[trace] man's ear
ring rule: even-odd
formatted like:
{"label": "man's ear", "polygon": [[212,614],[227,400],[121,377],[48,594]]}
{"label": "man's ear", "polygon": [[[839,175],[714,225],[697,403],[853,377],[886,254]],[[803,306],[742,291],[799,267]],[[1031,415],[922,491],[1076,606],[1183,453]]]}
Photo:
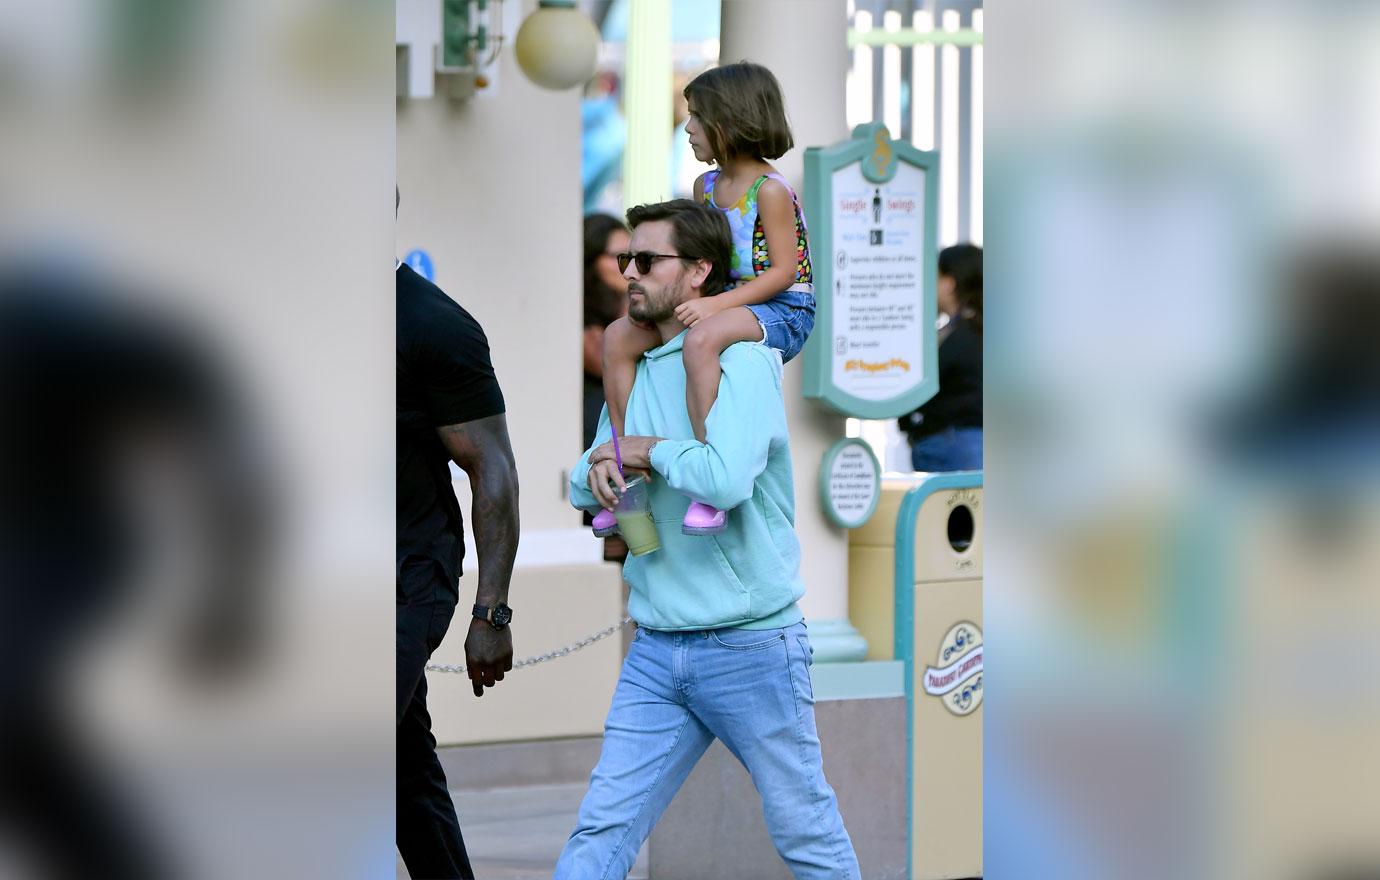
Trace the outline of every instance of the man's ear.
{"label": "man's ear", "polygon": [[698,288],[704,284],[713,267],[712,262],[701,259],[692,264],[689,275],[689,281],[692,287]]}

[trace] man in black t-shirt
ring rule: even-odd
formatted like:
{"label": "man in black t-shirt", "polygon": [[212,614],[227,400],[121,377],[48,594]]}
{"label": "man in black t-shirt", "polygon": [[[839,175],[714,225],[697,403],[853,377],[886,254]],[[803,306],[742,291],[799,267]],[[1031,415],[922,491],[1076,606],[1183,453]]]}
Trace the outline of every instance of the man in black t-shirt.
{"label": "man in black t-shirt", "polygon": [[468,474],[473,496],[472,520],[479,563],[474,610],[465,643],[466,669],[477,698],[512,667],[511,612],[506,601],[519,534],[517,477],[506,426],[504,400],[493,371],[487,340],[479,324],[453,300],[404,264],[396,268],[397,396],[397,622],[396,800],[398,848],[412,877],[473,877],[442,767],[437,757],[426,705],[425,664],[445,635],[456,606],[464,547],[461,511],[451,485],[450,460]]}

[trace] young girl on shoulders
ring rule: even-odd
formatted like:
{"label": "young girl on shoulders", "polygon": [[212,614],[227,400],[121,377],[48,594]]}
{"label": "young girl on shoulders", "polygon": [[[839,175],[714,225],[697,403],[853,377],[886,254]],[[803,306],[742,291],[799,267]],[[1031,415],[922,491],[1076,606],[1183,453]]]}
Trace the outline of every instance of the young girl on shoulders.
{"label": "young girl on shoulders", "polygon": [[[799,201],[787,182],[768,161],[784,155],[793,145],[780,85],[772,73],[758,64],[742,62],[708,70],[691,81],[684,90],[689,112],[686,129],[695,159],[715,165],[696,180],[693,195],[726,214],[735,243],[728,290],[681,304],[675,315],[689,329],[683,349],[689,415],[697,440],[706,442],[705,421],[718,395],[721,352],[736,342],[758,342],[780,351],[784,363],[799,354],[814,324],[815,304],[806,227]],[[603,381],[610,420],[620,435],[639,357],[662,342],[656,330],[639,326],[625,317],[607,328],[604,345]],[[718,534],[725,528],[726,512],[696,501],[690,504],[681,529],[688,535]],[[611,514],[603,510],[595,520],[595,534],[610,535],[616,528]]]}

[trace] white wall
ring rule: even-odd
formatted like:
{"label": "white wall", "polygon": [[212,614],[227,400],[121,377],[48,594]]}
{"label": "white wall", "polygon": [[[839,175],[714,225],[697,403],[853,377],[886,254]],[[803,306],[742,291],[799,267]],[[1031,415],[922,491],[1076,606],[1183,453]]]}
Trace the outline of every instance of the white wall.
{"label": "white wall", "polygon": [[[399,100],[397,108],[397,176],[403,199],[396,232],[399,258],[415,247],[427,250],[434,259],[437,283],[479,320],[489,337],[495,369],[507,400],[509,425],[522,487],[521,508],[523,531],[575,527],[580,521],[562,497],[562,469],[570,466],[580,452],[581,386],[578,340],[581,317],[581,217],[579,90],[552,92],[533,86],[514,64],[511,47],[513,34],[508,34],[496,70],[494,93],[456,102],[443,98]],[[437,0],[399,0],[399,34],[410,16],[440,15]],[[523,14],[535,9],[535,2],[525,2]]]}
{"label": "white wall", "polygon": [[[397,178],[403,199],[397,225],[397,256],[422,247],[433,258],[437,283],[476,317],[488,335],[495,368],[507,402],[507,418],[521,484],[522,543],[510,593],[516,659],[574,642],[619,620],[624,593],[617,567],[601,561],[601,547],[563,497],[564,472],[580,454],[582,382],[578,346],[582,312],[581,235],[582,210],[580,90],[550,92],[532,85],[515,65],[511,49],[517,23],[537,6],[534,0],[508,0],[506,38],[488,91],[456,103],[438,82],[438,97],[400,99],[397,106]],[[528,670],[516,670],[482,700],[474,699],[463,676],[432,674],[430,701],[437,739],[444,744],[599,734],[619,669],[621,637],[613,637],[582,653]],[[411,62],[431,65],[429,41],[439,30],[439,0],[398,0],[398,40],[411,43]],[[478,559],[470,546],[460,587],[461,603],[436,662],[463,663],[463,645]],[[467,519],[471,505],[462,479],[456,484]]]}

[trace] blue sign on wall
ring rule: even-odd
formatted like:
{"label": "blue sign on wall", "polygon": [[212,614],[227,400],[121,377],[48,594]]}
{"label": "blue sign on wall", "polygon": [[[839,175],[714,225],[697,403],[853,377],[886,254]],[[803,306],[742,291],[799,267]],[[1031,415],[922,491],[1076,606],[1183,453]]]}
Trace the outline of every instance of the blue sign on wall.
{"label": "blue sign on wall", "polygon": [[434,267],[432,257],[423,249],[414,249],[404,258],[404,262],[417,273],[431,282],[435,282]]}

